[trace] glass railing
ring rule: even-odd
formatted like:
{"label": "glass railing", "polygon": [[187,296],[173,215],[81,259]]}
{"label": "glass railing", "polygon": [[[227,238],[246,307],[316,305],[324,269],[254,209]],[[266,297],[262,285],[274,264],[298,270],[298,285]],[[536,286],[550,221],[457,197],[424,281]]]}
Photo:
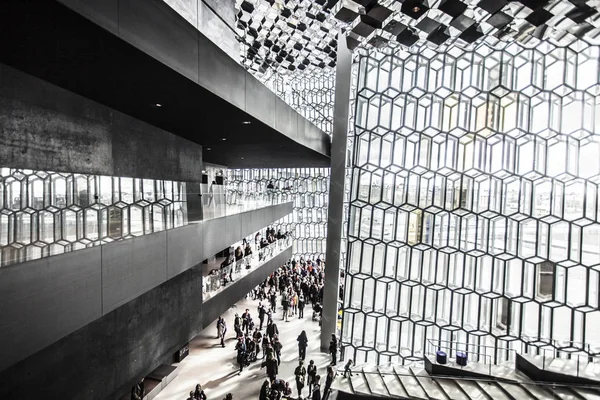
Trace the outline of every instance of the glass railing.
{"label": "glass railing", "polygon": [[223,185],[219,185],[211,191],[208,187],[202,197],[203,217],[204,220],[222,217],[232,215],[265,207],[281,204],[292,200],[291,196],[284,195],[268,189],[265,193],[249,195],[234,191],[229,190],[225,190]]}
{"label": "glass railing", "polygon": [[253,250],[253,254],[231,264],[212,271],[204,278],[203,287],[203,301],[210,299],[232,283],[248,274],[272,259],[291,246],[292,242],[292,238],[288,236],[287,238],[278,240],[266,247]]}

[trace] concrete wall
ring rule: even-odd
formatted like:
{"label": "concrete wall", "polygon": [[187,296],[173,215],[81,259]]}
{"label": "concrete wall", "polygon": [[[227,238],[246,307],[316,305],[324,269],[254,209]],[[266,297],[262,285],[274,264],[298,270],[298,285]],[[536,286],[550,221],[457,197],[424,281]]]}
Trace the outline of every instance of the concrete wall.
{"label": "concrete wall", "polygon": [[0,322],[0,343],[11,344],[0,346],[0,371],[50,345],[63,337],[124,305],[182,273],[223,249],[292,212],[292,202],[193,224],[179,228],[108,244],[94,248],[32,261],[7,267],[0,268]]}
{"label": "concrete wall", "polygon": [[[15,365],[0,374],[0,398],[6,400],[30,398],[34,392],[36,398],[51,399],[118,399],[129,392],[133,384],[163,363],[170,363],[174,353],[214,320],[204,317],[206,309],[218,303],[226,309],[243,296],[242,292],[226,290],[215,296],[211,305],[202,303],[202,269],[200,264],[191,268],[74,332]],[[235,289],[248,290],[291,257],[292,251],[291,247],[236,283]]]}
{"label": "concrete wall", "polygon": [[9,167],[64,172],[73,172],[128,177],[163,179],[183,181],[200,181],[202,168],[202,146],[140,121],[78,95],[4,65],[0,64],[0,167]]}
{"label": "concrete wall", "polygon": [[61,3],[186,77],[298,143],[324,155],[329,155],[330,139],[327,135],[299,114],[256,79],[194,26],[162,0],[57,0]]}
{"label": "concrete wall", "polygon": [[163,0],[187,21],[232,58],[235,62],[239,63],[240,57],[240,46],[234,32],[231,28],[235,27],[235,0],[208,0],[209,7],[201,0]]}

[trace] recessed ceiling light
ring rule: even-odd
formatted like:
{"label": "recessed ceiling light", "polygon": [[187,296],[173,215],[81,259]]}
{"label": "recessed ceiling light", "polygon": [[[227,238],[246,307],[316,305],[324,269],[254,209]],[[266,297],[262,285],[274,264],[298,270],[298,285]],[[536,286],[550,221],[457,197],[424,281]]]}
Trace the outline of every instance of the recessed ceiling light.
{"label": "recessed ceiling light", "polygon": [[241,157],[242,161],[244,158],[245,157]]}
{"label": "recessed ceiling light", "polygon": [[251,123],[251,121],[243,121],[242,124],[246,125],[250,125]]}
{"label": "recessed ceiling light", "polygon": [[202,170],[202,173],[205,174],[207,172],[204,170]]}
{"label": "recessed ceiling light", "polygon": [[154,107],[161,108],[162,106],[162,104],[158,103],[153,104],[156,106]]}
{"label": "recessed ceiling light", "polygon": [[209,147],[206,149],[209,151],[212,149]]}
{"label": "recessed ceiling light", "polygon": [[226,141],[227,140],[224,136],[224,138],[222,138],[222,141]]}

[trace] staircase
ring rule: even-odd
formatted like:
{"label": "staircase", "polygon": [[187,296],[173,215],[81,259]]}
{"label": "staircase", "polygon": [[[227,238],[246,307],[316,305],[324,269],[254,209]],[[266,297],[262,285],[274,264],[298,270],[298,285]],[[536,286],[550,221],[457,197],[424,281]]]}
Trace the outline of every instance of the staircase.
{"label": "staircase", "polygon": [[541,355],[516,354],[516,368],[522,371],[530,378],[537,381],[556,382],[572,383],[577,384],[600,385],[600,363],[588,362],[587,357],[584,358],[580,356],[574,358],[552,357]]}
{"label": "staircase", "polygon": [[509,379],[504,379],[430,375],[422,365],[414,366],[400,366],[396,365],[380,366],[365,365],[354,367],[352,379],[344,378],[340,372],[332,385],[332,390],[337,391],[337,400],[353,399],[381,398],[438,400],[499,400],[600,400],[600,382],[595,386],[589,386],[540,382],[535,382],[520,370],[513,369]]}

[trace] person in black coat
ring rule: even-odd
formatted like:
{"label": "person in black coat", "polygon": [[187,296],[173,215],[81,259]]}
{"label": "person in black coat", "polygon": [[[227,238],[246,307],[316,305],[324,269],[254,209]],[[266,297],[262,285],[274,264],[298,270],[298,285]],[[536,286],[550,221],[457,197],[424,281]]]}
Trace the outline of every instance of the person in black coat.
{"label": "person in black coat", "polygon": [[321,400],[320,383],[320,377],[318,374],[315,378],[315,383],[312,392],[311,391],[312,394],[310,398],[312,400]]}
{"label": "person in black coat", "polygon": [[277,325],[274,323],[272,319],[269,319],[267,323],[266,332],[266,333],[269,337],[270,341],[273,342],[273,340],[274,336],[279,334]]}
{"label": "person in black coat", "polygon": [[268,380],[265,380],[261,388],[259,396],[259,400],[267,400],[269,399],[270,389],[270,384]]}
{"label": "person in black coat", "polygon": [[266,365],[267,373],[268,376],[271,381],[275,380],[278,373],[278,364],[276,358],[273,356],[269,356],[266,361]]}
{"label": "person in black coat", "polygon": [[194,399],[199,400],[207,400],[207,397],[203,390],[201,385],[197,383],[194,394]]}
{"label": "person in black coat", "polygon": [[307,336],[305,331],[303,330],[297,339],[298,343],[299,355],[300,360],[304,360],[306,355],[306,348],[308,344],[308,341]]}
{"label": "person in black coat", "polygon": [[332,334],[331,337],[332,337],[329,345],[329,351],[332,358],[331,362],[333,365],[337,364],[337,357],[338,343],[337,338],[335,334]]}
{"label": "person in black coat", "polygon": [[303,319],[304,315],[305,301],[304,294],[302,293],[301,292],[298,298],[298,305],[299,315],[299,319]]}

